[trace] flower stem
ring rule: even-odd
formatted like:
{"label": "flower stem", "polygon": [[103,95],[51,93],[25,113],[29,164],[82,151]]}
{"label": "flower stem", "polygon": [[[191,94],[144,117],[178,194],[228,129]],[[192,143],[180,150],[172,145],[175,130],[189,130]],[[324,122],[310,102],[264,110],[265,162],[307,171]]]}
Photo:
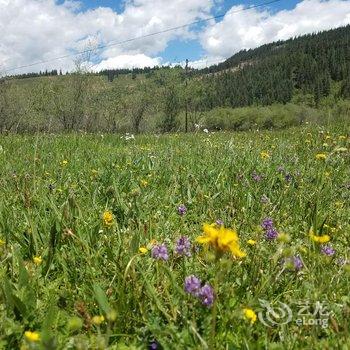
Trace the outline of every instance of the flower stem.
{"label": "flower stem", "polygon": [[[215,347],[216,325],[217,315],[218,292],[219,288],[219,273],[220,273],[218,268],[216,268],[216,272],[214,282],[214,290],[215,296],[213,305],[212,309],[211,322],[211,337],[210,341],[211,347],[209,348],[214,349]],[[218,264],[219,258],[217,256],[216,263],[216,267]]]}

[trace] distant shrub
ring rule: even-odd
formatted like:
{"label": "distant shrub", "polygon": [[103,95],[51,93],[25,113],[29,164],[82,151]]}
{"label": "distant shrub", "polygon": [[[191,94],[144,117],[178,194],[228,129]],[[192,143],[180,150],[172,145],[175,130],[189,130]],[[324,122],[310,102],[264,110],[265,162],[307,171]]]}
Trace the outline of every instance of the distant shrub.
{"label": "distant shrub", "polygon": [[216,108],[205,113],[202,122],[205,127],[211,130],[231,130],[240,131],[256,129],[280,129],[300,125],[307,121],[313,122],[322,121],[323,113],[319,111],[304,105],[297,105],[289,103],[285,105],[279,104],[263,107],[253,106],[255,107],[231,108]]}

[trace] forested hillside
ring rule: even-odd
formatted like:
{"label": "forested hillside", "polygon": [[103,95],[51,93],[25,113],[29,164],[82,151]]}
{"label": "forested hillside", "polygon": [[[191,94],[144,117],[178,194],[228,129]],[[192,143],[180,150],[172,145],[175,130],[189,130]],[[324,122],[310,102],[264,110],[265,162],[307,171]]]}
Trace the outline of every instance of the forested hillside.
{"label": "forested hillside", "polygon": [[277,102],[284,103],[289,102],[298,91],[304,94],[313,94],[316,105],[320,103],[321,98],[330,95],[332,82],[341,82],[339,95],[346,98],[350,97],[350,25],[333,30],[316,34],[307,35],[286,41],[277,42],[265,45],[253,50],[242,51],[220,64],[204,69],[200,73],[209,74],[208,85],[213,87],[212,99],[210,103],[210,107],[226,105],[233,107],[248,106],[254,104],[268,105]]}
{"label": "forested hillside", "polygon": [[341,28],[269,44],[251,50],[241,51],[221,64],[200,70],[190,69],[187,75],[182,67],[159,67],[130,70],[124,69],[108,70],[98,73],[91,73],[78,66],[76,71],[66,75],[59,71],[32,73],[0,80],[0,130],[4,132],[62,131],[149,132],[167,132],[185,129],[185,110],[188,116],[188,129],[193,130],[200,125],[214,130],[225,129],[243,130],[255,128],[281,128],[311,121],[320,123],[338,118],[349,119],[350,110],[350,25]]}

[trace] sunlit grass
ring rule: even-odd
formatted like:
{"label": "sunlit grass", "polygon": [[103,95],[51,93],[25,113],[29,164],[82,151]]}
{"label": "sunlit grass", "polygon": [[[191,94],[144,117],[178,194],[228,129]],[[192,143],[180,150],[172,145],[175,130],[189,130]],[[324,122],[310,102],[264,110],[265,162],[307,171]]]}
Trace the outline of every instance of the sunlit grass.
{"label": "sunlit grass", "polygon": [[[349,310],[350,154],[349,127],[323,129],[304,127],[281,132],[193,134],[189,135],[141,136],[128,140],[115,135],[67,135],[3,136],[0,140],[0,285],[0,349],[124,349],[142,349],[151,346],[167,349],[302,348],[318,349],[346,347],[349,336]],[[327,327],[298,325],[294,322],[269,328],[255,317],[263,308],[259,299],[288,304],[295,313],[299,302],[309,302],[313,308],[317,301],[324,302],[332,312]],[[196,243],[196,237],[203,235],[203,223],[222,225],[237,232],[240,248],[247,256],[232,256],[232,243],[212,240],[209,246]],[[200,294],[186,292],[184,285],[187,276],[196,276],[214,289],[215,302],[205,304]],[[184,235],[190,240],[190,254],[182,254],[177,242]],[[261,226],[265,218],[272,218],[277,238]],[[165,244],[168,257],[160,254],[153,249]],[[329,244],[335,252],[325,251]]]}

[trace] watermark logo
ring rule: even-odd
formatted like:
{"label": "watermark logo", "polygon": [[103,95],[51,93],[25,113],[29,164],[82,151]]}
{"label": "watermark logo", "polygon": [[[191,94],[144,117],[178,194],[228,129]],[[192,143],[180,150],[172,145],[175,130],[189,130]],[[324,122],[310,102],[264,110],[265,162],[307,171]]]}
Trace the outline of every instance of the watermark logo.
{"label": "watermark logo", "polygon": [[291,308],[286,304],[279,301],[277,304],[271,305],[271,303],[263,299],[259,299],[260,304],[264,309],[258,313],[258,317],[261,323],[268,327],[273,327],[273,326],[286,324],[292,321],[293,315]]}
{"label": "watermark logo", "polygon": [[315,304],[312,304],[308,301],[298,302],[298,309],[297,317],[295,321],[298,326],[321,326],[323,329],[328,327],[329,318],[332,316],[333,312],[328,310],[327,306],[325,302],[316,301]]}
{"label": "watermark logo", "polygon": [[261,323],[268,327],[272,327],[280,325],[284,325],[292,322],[299,326],[320,326],[327,329],[329,320],[332,314],[332,312],[328,310],[325,302],[316,301],[313,305],[310,301],[301,301],[296,304],[298,311],[293,313],[293,312],[290,306],[284,303],[279,301],[273,304],[268,301],[259,298],[259,300],[262,310],[258,313],[258,317]]}

